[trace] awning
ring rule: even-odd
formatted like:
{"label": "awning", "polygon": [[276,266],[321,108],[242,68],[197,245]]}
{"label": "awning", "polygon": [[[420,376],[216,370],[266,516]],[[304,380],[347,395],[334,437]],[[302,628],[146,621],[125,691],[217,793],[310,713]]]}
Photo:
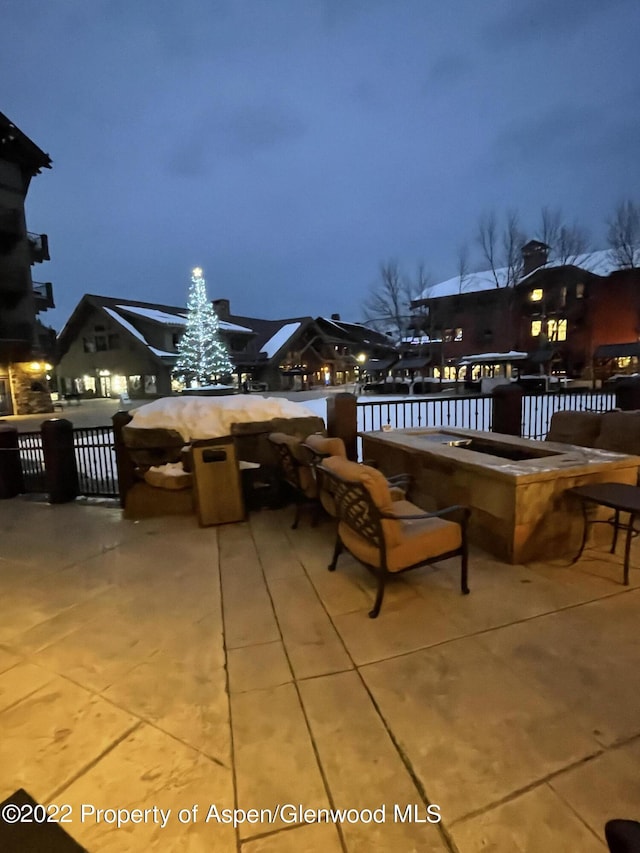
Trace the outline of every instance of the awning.
{"label": "awning", "polygon": [[394,364],[394,370],[406,369],[415,370],[424,368],[431,363],[431,359],[430,355],[425,357],[418,357],[401,359]]}
{"label": "awning", "polygon": [[383,371],[388,370],[391,366],[395,364],[398,359],[396,355],[386,359],[370,359],[363,365],[363,369],[367,372]]}
{"label": "awning", "polygon": [[598,346],[594,352],[594,359],[608,359],[622,357],[640,356],[640,342],[628,342],[630,343],[612,344]]}
{"label": "awning", "polygon": [[468,355],[461,358],[459,362],[460,366],[480,364],[490,364],[505,363],[524,360],[529,357],[527,352],[511,351],[509,352],[504,352],[484,353],[472,355]]}

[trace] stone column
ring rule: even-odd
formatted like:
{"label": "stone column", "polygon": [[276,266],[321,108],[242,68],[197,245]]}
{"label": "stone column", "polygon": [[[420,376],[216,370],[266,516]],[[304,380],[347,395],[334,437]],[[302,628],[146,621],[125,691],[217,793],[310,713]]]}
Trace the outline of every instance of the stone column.
{"label": "stone column", "polygon": [[19,452],[18,431],[14,426],[0,424],[0,499],[12,498],[25,491]]}
{"label": "stone column", "polygon": [[357,400],[354,394],[348,393],[338,393],[327,398],[327,431],[329,436],[343,438],[348,458],[353,461],[357,461]]}
{"label": "stone column", "polygon": [[122,436],[122,428],[128,424],[133,418],[128,411],[118,411],[112,417],[114,437],[114,449],[116,461],[120,504],[123,508],[125,506],[126,494],[136,481],[135,473],[135,466],[125,445]]}
{"label": "stone column", "polygon": [[54,418],[43,422],[41,427],[42,443],[45,467],[45,480],[50,503],[61,503],[73,501],[79,494],[78,474],[74,448],[73,429],[73,424],[66,419]]}
{"label": "stone column", "polygon": [[522,403],[523,391],[521,387],[514,383],[510,383],[497,386],[492,390],[492,405],[493,409],[492,424],[492,432],[517,436],[521,436],[522,414]]}

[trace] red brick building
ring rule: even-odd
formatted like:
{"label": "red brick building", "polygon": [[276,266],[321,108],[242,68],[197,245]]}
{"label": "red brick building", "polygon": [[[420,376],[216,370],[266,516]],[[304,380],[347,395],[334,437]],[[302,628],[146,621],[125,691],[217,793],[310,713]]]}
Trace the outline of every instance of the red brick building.
{"label": "red brick building", "polygon": [[537,267],[523,276],[514,287],[497,287],[493,275],[479,272],[461,284],[455,278],[437,285],[412,305],[418,327],[434,341],[432,371],[446,380],[462,376],[469,371],[460,370],[461,358],[489,353],[520,353],[516,359],[520,373],[559,375],[574,378],[602,380],[613,374],[637,372],[640,353],[640,269],[615,269],[607,250],[578,256],[573,263],[560,265],[545,261],[545,256],[538,247]]}

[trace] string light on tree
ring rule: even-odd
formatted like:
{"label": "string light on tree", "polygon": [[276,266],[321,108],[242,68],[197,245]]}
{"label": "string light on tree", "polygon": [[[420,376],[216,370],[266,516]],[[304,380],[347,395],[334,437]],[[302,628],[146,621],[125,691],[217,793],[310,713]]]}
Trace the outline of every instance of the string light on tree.
{"label": "string light on tree", "polygon": [[192,272],[187,307],[188,312],[185,332],[178,345],[179,356],[173,374],[190,387],[201,387],[217,381],[232,373],[234,368],[230,360],[227,348],[220,338],[218,317],[207,297],[205,281],[201,267],[195,267]]}

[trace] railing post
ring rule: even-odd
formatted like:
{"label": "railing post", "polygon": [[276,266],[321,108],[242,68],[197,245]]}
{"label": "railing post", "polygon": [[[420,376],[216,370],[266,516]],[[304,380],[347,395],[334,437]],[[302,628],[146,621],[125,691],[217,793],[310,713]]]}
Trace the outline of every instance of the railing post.
{"label": "railing post", "polygon": [[18,435],[18,429],[9,425],[0,425],[0,499],[13,498],[24,491],[24,482],[20,458]]}
{"label": "railing post", "polygon": [[496,386],[492,392],[492,404],[493,408],[492,427],[493,432],[517,436],[521,436],[523,391],[520,385],[513,383]]}
{"label": "railing post", "polygon": [[116,461],[118,488],[121,507],[125,507],[126,495],[136,481],[135,472],[135,465],[124,443],[122,435],[122,428],[128,424],[132,419],[131,414],[127,411],[122,410],[115,413],[112,417],[114,440],[114,449]]}
{"label": "railing post", "polygon": [[43,454],[45,467],[45,481],[50,503],[62,503],[74,500],[79,495],[78,474],[75,456],[72,423],[65,419],[55,418],[44,421],[41,428]]}
{"label": "railing post", "polygon": [[327,431],[329,436],[343,438],[348,458],[353,461],[357,461],[357,397],[350,393],[338,393],[327,398]]}
{"label": "railing post", "polygon": [[627,411],[636,410],[640,409],[640,380],[629,377],[628,379],[622,379],[617,382],[614,390],[616,401],[616,407],[622,410]]}

